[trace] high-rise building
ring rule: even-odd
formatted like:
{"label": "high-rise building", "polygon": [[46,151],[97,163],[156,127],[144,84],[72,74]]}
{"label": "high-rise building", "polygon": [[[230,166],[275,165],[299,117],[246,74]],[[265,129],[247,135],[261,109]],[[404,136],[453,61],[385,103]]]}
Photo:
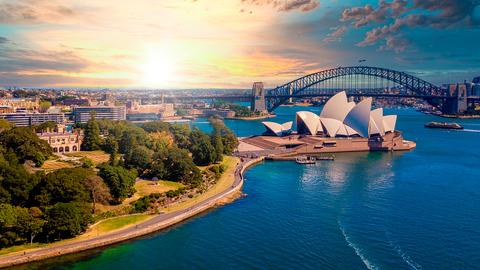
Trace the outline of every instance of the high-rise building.
{"label": "high-rise building", "polygon": [[98,119],[121,120],[126,120],[126,110],[125,106],[93,106],[91,107],[75,107],[73,110],[74,119],[75,123],[86,123],[91,117],[92,113],[95,114],[95,118]]}

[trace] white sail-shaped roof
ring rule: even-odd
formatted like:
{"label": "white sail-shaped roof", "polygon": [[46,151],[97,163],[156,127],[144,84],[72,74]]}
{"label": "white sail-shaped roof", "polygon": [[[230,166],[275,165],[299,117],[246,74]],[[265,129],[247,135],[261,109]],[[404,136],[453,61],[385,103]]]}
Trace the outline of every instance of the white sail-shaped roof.
{"label": "white sail-shaped roof", "polygon": [[352,128],[347,125],[344,125],[345,128],[347,132],[348,136],[358,135],[359,133]]}
{"label": "white sail-shaped roof", "polygon": [[320,123],[319,116],[311,112],[307,111],[301,111],[296,113],[297,131],[300,133],[308,133],[312,135],[316,135],[317,134]]}
{"label": "white sail-shaped roof", "polygon": [[326,134],[330,137],[335,137],[340,129],[342,126],[343,128],[343,123],[340,121],[336,119],[328,118],[322,118],[321,116],[320,120],[321,124],[322,124],[323,128],[326,132]]}
{"label": "white sail-shaped roof", "polygon": [[371,115],[370,131],[370,135],[375,134],[385,135],[384,125],[383,122],[383,110],[382,108],[378,108],[372,111],[370,117]]}
{"label": "white sail-shaped roof", "polygon": [[386,115],[388,116],[383,116],[383,123],[385,130],[385,132],[391,132],[395,131],[397,116],[398,115]]}
{"label": "white sail-shaped roof", "polygon": [[346,92],[344,91],[338,93],[329,99],[324,106],[320,115],[321,118],[328,118],[335,119],[339,121],[343,122],[350,109],[354,107],[348,103]]}
{"label": "white sail-shaped roof", "polygon": [[285,133],[290,131],[293,124],[293,122],[291,121],[283,124],[281,124],[273,122],[262,122],[263,126],[264,125],[268,132],[277,136],[281,136]]}
{"label": "white sail-shaped roof", "polygon": [[289,131],[291,130],[293,125],[293,121],[288,121],[290,122],[287,122],[283,124],[282,125],[284,131]]}
{"label": "white sail-shaped roof", "polygon": [[371,108],[372,100],[371,98],[366,98],[356,105],[348,114],[345,119],[344,123],[356,131],[360,136],[365,137],[369,136],[370,112]]}

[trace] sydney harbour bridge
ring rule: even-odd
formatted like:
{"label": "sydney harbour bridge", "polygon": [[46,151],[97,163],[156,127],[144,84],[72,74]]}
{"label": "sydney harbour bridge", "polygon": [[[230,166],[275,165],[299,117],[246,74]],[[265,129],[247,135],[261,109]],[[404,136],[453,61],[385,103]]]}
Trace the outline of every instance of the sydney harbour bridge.
{"label": "sydney harbour bridge", "polygon": [[478,99],[478,97],[467,97],[466,90],[458,89],[454,91],[442,88],[405,72],[384,68],[365,66],[353,66],[349,67],[339,67],[310,74],[271,89],[263,89],[263,83],[254,83],[251,95],[234,95],[200,96],[166,97],[166,99],[179,101],[184,100],[206,100],[251,101],[253,110],[264,110],[273,111],[281,105],[287,103],[291,98],[324,97],[332,96],[340,91],[346,91],[348,96],[357,97],[363,96],[368,97],[395,98],[415,98],[422,99],[446,114],[454,114],[459,112],[460,108],[466,107],[470,99]]}

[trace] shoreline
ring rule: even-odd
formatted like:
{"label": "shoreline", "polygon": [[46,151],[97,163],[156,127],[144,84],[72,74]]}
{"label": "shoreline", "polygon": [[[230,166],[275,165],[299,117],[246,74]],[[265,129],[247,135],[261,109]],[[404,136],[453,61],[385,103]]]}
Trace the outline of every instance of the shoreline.
{"label": "shoreline", "polygon": [[123,242],[156,232],[188,219],[209,209],[218,205],[222,205],[237,193],[241,191],[244,179],[243,176],[246,169],[264,160],[264,156],[254,159],[244,160],[240,159],[234,170],[234,181],[232,185],[225,190],[210,197],[190,207],[169,213],[158,215],[134,226],[122,229],[93,238],[82,240],[68,242],[64,244],[60,243],[54,246],[38,248],[22,251],[0,256],[0,268],[10,267],[60,256],[69,254],[107,246]]}

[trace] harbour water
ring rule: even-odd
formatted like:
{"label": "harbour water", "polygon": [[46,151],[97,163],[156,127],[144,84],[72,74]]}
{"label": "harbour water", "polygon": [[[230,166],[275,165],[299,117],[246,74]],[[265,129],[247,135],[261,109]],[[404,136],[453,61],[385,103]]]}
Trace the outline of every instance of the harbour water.
{"label": "harbour water", "polygon": [[[285,269],[480,269],[480,120],[457,120],[466,129],[462,131],[435,130],[423,128],[425,122],[443,120],[434,116],[424,115],[409,109],[385,110],[399,115],[397,129],[404,131],[404,138],[418,142],[416,150],[400,153],[361,153],[337,154],[334,162],[320,162],[315,165],[300,165],[293,162],[265,162],[247,171],[244,192],[247,196],[227,205],[217,208],[159,233],[110,247],[86,252],[19,267],[18,269]],[[261,121],[240,121],[228,120],[227,124],[241,137],[263,132]],[[307,109],[319,113],[320,108],[282,107],[277,110],[278,117],[268,121],[284,122],[294,119],[295,111]],[[198,119],[195,124],[206,131],[209,127],[206,119]]]}

